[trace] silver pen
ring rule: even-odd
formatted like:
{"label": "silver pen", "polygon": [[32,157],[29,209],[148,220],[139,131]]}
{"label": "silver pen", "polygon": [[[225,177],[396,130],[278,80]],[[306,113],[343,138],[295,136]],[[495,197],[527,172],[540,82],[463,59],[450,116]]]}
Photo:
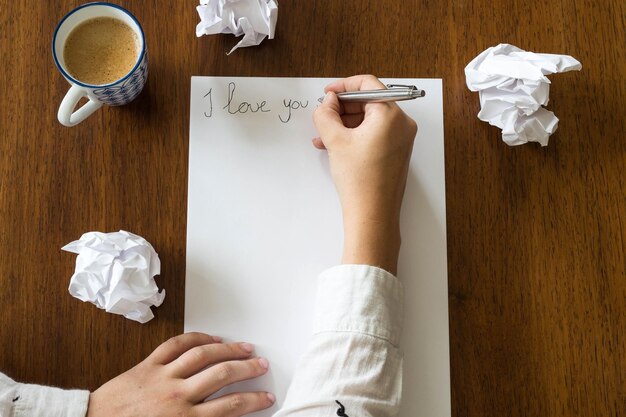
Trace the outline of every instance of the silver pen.
{"label": "silver pen", "polygon": [[[338,93],[336,94],[338,99],[344,102],[384,102],[409,100],[425,96],[425,91],[416,88],[416,86],[410,85],[386,84],[387,89],[354,91]],[[323,97],[318,100],[323,102]]]}

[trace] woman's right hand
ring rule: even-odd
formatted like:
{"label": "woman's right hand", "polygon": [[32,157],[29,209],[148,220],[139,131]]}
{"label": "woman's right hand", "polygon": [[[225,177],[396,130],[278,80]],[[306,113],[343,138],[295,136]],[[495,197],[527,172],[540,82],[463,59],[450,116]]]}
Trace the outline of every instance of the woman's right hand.
{"label": "woman's right hand", "polygon": [[341,103],[335,94],[346,91],[381,89],[386,87],[376,77],[369,75],[360,75],[339,80],[327,86],[325,100],[314,112],[314,121],[320,136],[312,141],[318,149],[328,149],[331,173],[341,202],[344,222],[344,250],[342,262],[348,264],[365,264],[382,267],[395,275],[400,244],[399,218],[413,143],[417,130],[417,124],[403,112],[396,103]]}

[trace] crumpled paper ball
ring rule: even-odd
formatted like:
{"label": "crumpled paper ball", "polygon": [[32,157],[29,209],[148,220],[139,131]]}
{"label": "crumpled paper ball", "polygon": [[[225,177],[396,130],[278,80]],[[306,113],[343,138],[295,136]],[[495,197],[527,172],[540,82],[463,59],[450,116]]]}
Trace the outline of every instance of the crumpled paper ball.
{"label": "crumpled paper ball", "polygon": [[64,246],[62,250],[78,254],[76,261],[76,269],[70,280],[69,291],[71,295],[83,301],[92,303],[110,313],[122,315],[127,318],[142,323],[149,321],[155,316],[149,307],[161,305],[165,297],[165,290],[159,291],[153,276],[160,274],[160,261],[158,255],[149,242],[137,235],[122,230],[113,233],[90,232],[83,234],[80,239]]}
{"label": "crumpled paper ball", "polygon": [[542,146],[546,146],[550,135],[556,131],[559,119],[550,111],[544,108],[548,104],[550,81],[545,75],[582,69],[581,63],[571,56],[528,52],[509,44],[501,44],[484,50],[465,67],[466,83],[470,90],[479,92],[481,109],[478,118],[502,129],[502,140],[510,146],[533,142],[539,142]]}
{"label": "crumpled paper ball", "polygon": [[276,0],[200,0],[200,5],[196,7],[201,20],[196,27],[196,33],[197,37],[219,33],[232,34],[238,37],[243,35],[242,39],[230,50],[229,54],[241,47],[246,47],[258,45],[267,37],[273,40],[278,13],[278,4]]}

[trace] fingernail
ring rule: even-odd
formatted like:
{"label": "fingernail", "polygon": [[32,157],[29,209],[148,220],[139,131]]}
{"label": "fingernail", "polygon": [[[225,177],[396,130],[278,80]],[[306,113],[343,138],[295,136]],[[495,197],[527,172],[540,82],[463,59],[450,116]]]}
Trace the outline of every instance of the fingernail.
{"label": "fingernail", "polygon": [[259,363],[262,368],[267,369],[269,368],[269,363],[266,358],[261,357],[257,359]]}
{"label": "fingernail", "polygon": [[266,393],[268,400],[272,403],[274,403],[276,399],[274,394],[267,392],[269,393]]}
{"label": "fingernail", "polygon": [[330,99],[330,93],[326,93],[324,97],[323,103],[327,103]]}
{"label": "fingernail", "polygon": [[222,342],[222,337],[216,336],[211,336],[214,342]]}
{"label": "fingernail", "polygon": [[249,353],[252,353],[254,349],[254,347],[252,344],[243,342],[245,343],[240,343],[240,347],[245,351]]}

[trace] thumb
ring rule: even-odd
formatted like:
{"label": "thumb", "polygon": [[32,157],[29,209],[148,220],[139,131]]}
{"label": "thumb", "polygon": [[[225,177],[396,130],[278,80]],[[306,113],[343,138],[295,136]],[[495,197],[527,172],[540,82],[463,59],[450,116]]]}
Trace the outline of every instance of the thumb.
{"label": "thumb", "polygon": [[336,137],[340,136],[346,128],[343,124],[340,114],[341,110],[339,100],[334,92],[328,92],[324,98],[323,102],[315,111],[313,115],[314,123],[320,135],[322,142],[326,145]]}

